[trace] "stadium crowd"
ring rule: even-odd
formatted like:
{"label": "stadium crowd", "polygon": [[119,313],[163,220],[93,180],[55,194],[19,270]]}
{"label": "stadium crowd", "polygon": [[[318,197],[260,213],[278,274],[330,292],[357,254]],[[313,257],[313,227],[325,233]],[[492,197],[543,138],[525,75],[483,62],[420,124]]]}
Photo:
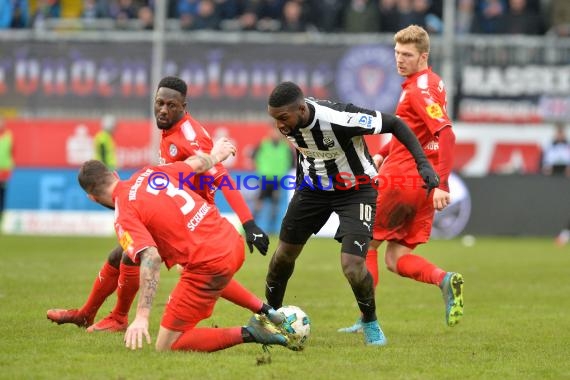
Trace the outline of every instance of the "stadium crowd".
{"label": "stadium crowd", "polygon": [[[411,24],[421,25],[431,33],[441,33],[443,26],[443,0],[167,0],[168,29],[282,32],[306,32],[391,33]],[[0,0],[0,29],[15,28],[48,28],[153,30],[155,0]],[[456,0],[456,33],[549,35],[570,36],[570,0]]]}

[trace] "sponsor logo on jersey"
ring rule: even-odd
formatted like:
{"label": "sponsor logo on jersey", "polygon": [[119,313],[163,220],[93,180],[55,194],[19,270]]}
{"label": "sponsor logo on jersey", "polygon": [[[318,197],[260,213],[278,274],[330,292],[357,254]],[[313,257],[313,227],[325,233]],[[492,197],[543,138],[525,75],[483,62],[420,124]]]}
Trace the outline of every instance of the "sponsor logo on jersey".
{"label": "sponsor logo on jersey", "polygon": [[439,104],[435,103],[433,103],[427,106],[426,107],[426,111],[429,116],[433,119],[439,119],[443,117],[443,112]]}
{"label": "sponsor logo on jersey", "polygon": [[373,45],[359,45],[347,50],[344,56],[340,60],[336,74],[337,92],[342,102],[357,104],[368,109],[395,109],[397,100],[401,89],[402,78],[397,73],[394,67],[394,53],[393,48],[387,46]]}
{"label": "sponsor logo on jersey", "polygon": [[339,151],[324,151],[305,148],[303,148],[299,147],[298,149],[304,156],[312,158],[328,160],[329,159],[335,159],[341,156],[343,154]]}
{"label": "sponsor logo on jersey", "polygon": [[334,140],[332,138],[328,137],[324,137],[323,140],[324,143],[326,147],[331,148],[335,145]]}
{"label": "sponsor logo on jersey", "polygon": [[363,115],[359,118],[358,123],[362,126],[367,128],[371,128],[372,122],[372,116]]}
{"label": "sponsor logo on jersey", "polygon": [[176,145],[172,143],[169,147],[169,152],[170,156],[175,157],[177,155],[178,151]]}

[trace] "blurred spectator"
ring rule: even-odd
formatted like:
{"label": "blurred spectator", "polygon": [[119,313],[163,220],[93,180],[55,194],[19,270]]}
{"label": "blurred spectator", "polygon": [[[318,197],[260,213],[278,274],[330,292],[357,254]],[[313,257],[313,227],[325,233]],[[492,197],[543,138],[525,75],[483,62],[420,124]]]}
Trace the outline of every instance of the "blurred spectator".
{"label": "blurred spectator", "polygon": [[423,26],[429,33],[442,33],[443,29],[443,23],[441,17],[441,13],[438,14],[432,0],[413,0],[413,11],[418,19],[417,25]]}
{"label": "blurred spectator", "polygon": [[151,7],[149,6],[143,6],[138,9],[138,15],[139,27],[144,30],[152,30],[154,27],[154,13]]}
{"label": "blurred spectator", "polygon": [[570,36],[570,0],[550,0],[549,20],[549,24],[550,28],[549,32],[557,36],[566,37]]}
{"label": "blurred spectator", "polygon": [[470,32],[472,27],[474,12],[475,0],[458,0],[456,18],[455,32],[459,34],[466,34]]}
{"label": "blurred spectator", "polygon": [[376,2],[371,0],[350,0],[350,2],[343,12],[343,31],[349,33],[372,33],[380,31],[379,20],[380,22],[380,16],[379,9]]}
{"label": "blurred spectator", "polygon": [[5,194],[8,183],[14,166],[13,151],[14,144],[11,131],[6,128],[4,120],[0,117],[0,220],[1,220],[4,208]]}
{"label": "blurred spectator", "polygon": [[237,19],[243,14],[247,0],[215,0],[216,7],[217,13],[221,20]]}
{"label": "blurred spectator", "polygon": [[509,0],[509,9],[504,16],[501,25],[501,31],[506,34],[515,34],[536,35],[543,34],[543,28],[540,14],[535,12],[530,11],[527,7],[527,0]]}
{"label": "blurred spectator", "polygon": [[215,30],[219,29],[220,22],[221,20],[217,12],[215,4],[213,0],[203,0],[199,1],[197,13],[195,17],[192,29],[199,30]]}
{"label": "blurred spectator", "polygon": [[257,16],[259,20],[267,19],[278,20],[280,19],[283,12],[283,7],[286,0],[250,0],[250,3],[255,7]]}
{"label": "blurred spectator", "polygon": [[565,129],[565,125],[562,123],[557,123],[555,127],[555,134],[551,143],[543,149],[542,166],[542,172],[546,175],[565,175],[570,177],[570,144],[566,136]]}
{"label": "blurred spectator", "polygon": [[83,0],[83,6],[81,16],[84,20],[93,20],[101,18],[105,18],[109,16],[107,12],[108,6],[106,1],[96,0]]}
{"label": "blurred spectator", "polygon": [[37,0],[36,10],[35,11],[32,18],[32,25],[34,28],[43,29],[45,26],[45,21],[48,19],[55,19],[60,17],[61,13],[61,8],[59,0]]}
{"label": "blurred spectator", "polygon": [[180,24],[182,29],[193,29],[195,20],[198,14],[198,9],[200,0],[178,0],[178,12],[180,19]]}
{"label": "blurred spectator", "polygon": [[432,14],[436,16],[440,19],[442,19],[443,15],[443,0],[430,0],[429,2],[430,4],[427,12],[428,14]]}
{"label": "blurred spectator", "polygon": [[418,25],[433,33],[437,33],[441,32],[443,25],[439,17],[434,14],[428,13],[432,2],[429,0],[397,0],[397,7],[399,15],[398,18],[398,29],[401,29],[413,24]]}
{"label": "blurred spectator", "polygon": [[280,21],[282,17],[285,0],[250,0],[251,5],[255,11],[257,21],[256,28],[260,31],[278,31],[280,27]]}
{"label": "blurred spectator", "polygon": [[109,0],[111,1],[108,7],[109,11],[109,16],[114,19],[118,28],[129,28],[131,24],[130,25],[130,20],[136,20],[138,17],[138,7],[136,3],[132,0]]}
{"label": "blurred spectator", "polygon": [[245,10],[243,14],[241,15],[240,16],[238,21],[239,29],[246,31],[251,31],[256,30],[258,18],[256,12],[254,8],[249,7]]}
{"label": "blurred spectator", "polygon": [[501,32],[502,22],[504,22],[504,16],[506,13],[506,4],[505,0],[481,0],[476,2],[475,15],[473,22],[472,32],[479,34],[496,34]]}
{"label": "blurred spectator", "polygon": [[[179,19],[178,6],[178,0],[166,0],[168,1],[167,8],[167,18],[170,19]],[[154,11],[154,2],[157,0],[152,0],[154,1],[149,1],[149,5]]]}
{"label": "blurred spectator", "polygon": [[428,13],[425,17],[425,28],[431,35],[431,33],[436,34],[441,34],[443,31],[443,20],[434,14],[432,13]]}
{"label": "blurred spectator", "polygon": [[28,0],[0,0],[0,29],[17,28],[25,28],[28,26],[29,10]]}
{"label": "blurred spectator", "polygon": [[285,3],[283,11],[283,16],[281,22],[281,27],[280,31],[287,32],[302,32],[306,31],[306,25],[303,13],[303,8],[301,3],[295,0],[290,0]]}
{"label": "blurred spectator", "polygon": [[381,32],[388,32],[393,33],[397,32],[400,28],[400,13],[398,9],[398,0],[379,0],[380,26]]}
{"label": "blurred spectator", "polygon": [[115,142],[113,137],[117,124],[116,119],[113,115],[107,114],[102,117],[100,124],[100,129],[95,136],[93,141],[94,145],[95,159],[96,159],[104,163],[109,169],[113,170],[117,169],[117,159]]}
{"label": "blurred spectator", "polygon": [[398,25],[397,29],[399,30],[408,26],[415,21],[411,18],[412,6],[412,0],[396,0],[398,16]]}
{"label": "blurred spectator", "polygon": [[281,193],[279,184],[281,183],[282,178],[286,176],[295,163],[295,158],[287,141],[276,128],[271,128],[267,136],[258,145],[252,155],[255,163],[256,174],[260,177],[261,188],[255,203],[253,211],[254,219],[259,220],[259,216],[264,206],[266,200],[270,200],[270,205],[269,224],[266,230],[270,233],[275,233],[279,232],[279,223],[283,217],[279,213]]}
{"label": "blurred spectator", "polygon": [[310,22],[320,31],[327,33],[340,31],[342,15],[344,7],[344,0],[308,0],[311,11],[309,17]]}

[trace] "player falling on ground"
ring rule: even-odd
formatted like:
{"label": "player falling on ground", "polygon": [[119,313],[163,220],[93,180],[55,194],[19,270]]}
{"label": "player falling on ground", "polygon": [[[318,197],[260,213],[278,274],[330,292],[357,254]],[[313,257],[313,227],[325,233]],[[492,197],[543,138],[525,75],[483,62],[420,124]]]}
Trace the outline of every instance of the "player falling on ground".
{"label": "player falling on ground", "polygon": [[[112,251],[95,280],[90,294],[84,305],[78,309],[52,309],[47,312],[47,318],[59,324],[72,323],[82,327],[87,327],[87,332],[100,331],[124,331],[128,325],[128,313],[139,287],[139,267],[126,256],[122,255],[123,249],[119,246]],[[183,160],[197,153],[208,153],[212,148],[213,143],[205,128],[186,112],[186,101],[187,85],[182,79],[175,77],[165,77],[159,83],[155,97],[154,111],[157,127],[162,130],[160,147],[161,163],[170,163]],[[200,174],[193,176],[193,189],[207,201],[213,204],[216,189],[222,180],[228,181],[231,185],[222,187],[222,192],[242,222],[245,231],[247,244],[252,253],[254,244],[263,256],[267,253],[269,238],[256,224],[242,195],[222,164],[219,163],[202,175],[202,182]],[[223,290],[222,297],[256,313],[270,314],[272,318],[278,318],[270,307],[236,281],[232,280]],[[117,289],[117,303],[110,314],[97,323],[93,323],[96,314],[106,298]]]}
{"label": "player falling on ground", "polygon": [[[417,245],[425,243],[429,240],[435,210],[442,210],[450,204],[448,178],[452,168],[455,138],[450,120],[446,113],[446,92],[442,79],[428,67],[429,37],[424,29],[413,24],[395,34],[395,56],[398,73],[406,78],[402,85],[403,90],[395,113],[409,125],[422,145],[428,158],[437,170],[441,183],[433,192],[431,197],[426,198],[425,191],[408,182],[401,186],[388,186],[378,192],[377,209],[373,232],[373,240],[367,255],[366,264],[374,279],[374,285],[378,285],[377,247],[386,240],[385,262],[389,270],[404,277],[408,277],[420,282],[436,285],[441,289],[445,304],[445,319],[448,326],[455,326],[463,315],[463,278],[461,274],[443,270],[422,257],[411,252]],[[415,174],[415,163],[413,158],[402,144],[393,138],[374,158],[376,163],[380,166],[379,177],[388,179],[404,175]],[[362,323],[360,318],[353,326],[338,330],[342,332],[357,332],[362,330]]]}
{"label": "player falling on ground", "polygon": [[[160,267],[163,261],[168,268],[179,264],[183,269],[178,282],[168,298],[155,345],[158,351],[173,350],[212,352],[243,343],[253,342],[269,345],[274,344],[286,346],[289,338],[280,332],[278,327],[267,319],[253,316],[247,327],[215,328],[196,328],[197,323],[211,315],[216,302],[244,261],[244,240],[232,224],[222,217],[216,207],[188,188],[180,186],[179,175],[206,171],[235,152],[235,146],[224,138],[217,141],[210,154],[198,154],[184,161],[167,165],[146,167],[135,173],[130,179],[122,181],[100,161],[92,160],[83,164],[77,177],[81,186],[92,200],[115,210],[115,230],[119,241],[125,252],[133,262],[140,263],[140,294],[135,318],[126,331],[124,340],[127,347],[134,350],[143,346],[143,336],[150,345],[149,322],[152,305],[160,282]],[[158,173],[161,179],[160,183],[150,178]]]}

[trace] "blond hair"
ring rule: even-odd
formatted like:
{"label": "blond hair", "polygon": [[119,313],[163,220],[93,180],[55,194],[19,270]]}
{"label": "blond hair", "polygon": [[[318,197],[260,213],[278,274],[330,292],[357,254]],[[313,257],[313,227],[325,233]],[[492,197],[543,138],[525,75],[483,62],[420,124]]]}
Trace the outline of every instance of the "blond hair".
{"label": "blond hair", "polygon": [[429,53],[430,47],[430,42],[429,35],[425,29],[420,26],[416,25],[409,25],[409,26],[399,31],[394,35],[394,39],[395,43],[404,44],[414,44],[417,49],[420,53]]}

